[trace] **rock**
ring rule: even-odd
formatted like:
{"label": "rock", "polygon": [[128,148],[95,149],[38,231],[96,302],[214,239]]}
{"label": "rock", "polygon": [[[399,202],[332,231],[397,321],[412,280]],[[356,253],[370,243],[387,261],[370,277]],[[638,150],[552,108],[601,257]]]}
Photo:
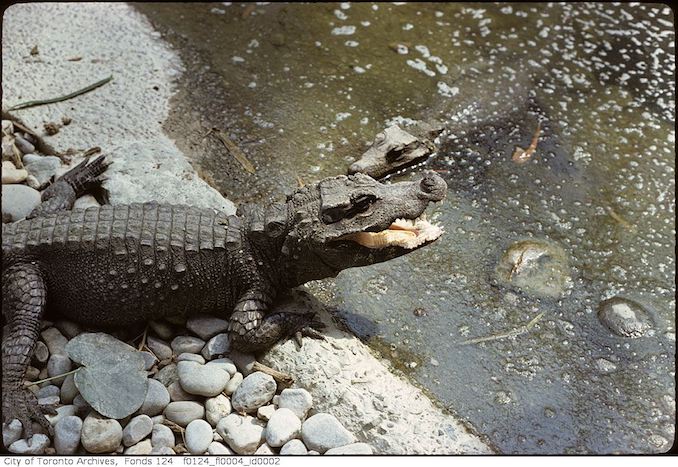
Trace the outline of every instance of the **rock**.
{"label": "rock", "polygon": [[90,207],[99,207],[101,206],[94,196],[89,194],[85,194],[75,200],[72,210],[79,209],[86,209]]}
{"label": "rock", "polygon": [[317,451],[313,450],[310,450],[306,453],[309,455],[319,455],[321,454]]}
{"label": "rock", "polygon": [[58,386],[52,385],[48,385],[39,389],[39,390],[36,396],[39,399],[51,396],[59,396],[60,392],[60,390]]}
{"label": "rock", "polygon": [[162,368],[153,378],[162,383],[165,387],[169,387],[173,383],[179,381],[177,365],[173,363]]}
{"label": "rock", "polygon": [[186,323],[186,328],[202,339],[206,341],[219,334],[228,330],[228,321],[207,315],[200,315],[189,318]]}
{"label": "rock", "polygon": [[29,173],[25,181],[26,185],[36,190],[40,191],[40,190],[42,186],[36,177],[32,175]]}
{"label": "rock", "polygon": [[55,409],[57,413],[53,415],[49,414],[45,415],[50,424],[54,426],[60,422],[64,418],[71,416],[75,416],[78,410],[78,408],[74,405],[63,405]]}
{"label": "rock", "polygon": [[194,420],[186,426],[185,437],[185,446],[191,454],[204,454],[213,440],[213,435],[212,426],[207,422],[203,420]]}
{"label": "rock", "polygon": [[174,447],[176,442],[174,434],[171,429],[167,426],[160,424],[154,424],[152,431],[151,440],[153,447]]}
{"label": "rock", "polygon": [[41,336],[43,340],[46,344],[49,350],[49,353],[53,355],[58,354],[66,355],[66,351],[65,349],[68,341],[61,333],[57,328],[51,327],[41,332]]}
{"label": "rock", "polygon": [[75,375],[74,382],[80,393],[91,406],[99,413],[110,418],[121,419],[136,412],[144,402],[148,387],[148,381],[143,358],[136,349],[107,334],[100,333],[83,333],[72,339],[66,346],[66,350],[71,358],[84,366]]}
{"label": "rock", "polygon": [[160,381],[153,379],[148,379],[148,389],[142,406],[139,408],[138,413],[147,415],[152,417],[162,413],[165,408],[170,402],[170,396],[168,391]]}
{"label": "rock", "polygon": [[159,447],[153,447],[150,452],[149,454],[152,455],[174,455],[177,453],[170,447],[165,446],[161,446]]}
{"label": "rock", "polygon": [[16,441],[21,438],[23,427],[21,423],[18,419],[13,419],[7,424],[2,424],[3,445],[7,447]]}
{"label": "rock", "polygon": [[18,134],[14,134],[14,142],[16,146],[21,152],[23,154],[27,154],[35,152],[35,146]]}
{"label": "rock", "polygon": [[156,416],[151,417],[152,420],[154,424],[163,424],[165,423],[165,419],[164,415],[161,414]]}
{"label": "rock", "polygon": [[255,357],[250,354],[242,353],[236,350],[230,351],[229,357],[234,363],[237,368],[244,376],[248,376],[253,370],[253,366],[256,361]]}
{"label": "rock", "polygon": [[83,424],[82,420],[76,416],[66,416],[60,420],[55,426],[54,431],[54,446],[58,455],[71,455],[75,453],[80,443],[81,432]]}
{"label": "rock", "polygon": [[[18,184],[24,181],[28,177],[28,173],[26,169],[7,168],[3,167],[1,176],[1,180],[2,184]],[[5,194],[3,191],[3,199],[5,199]]]}
{"label": "rock", "polygon": [[145,351],[141,351],[143,352],[139,352],[144,360],[144,369],[147,371],[151,369],[157,362],[158,364],[158,360],[151,352]]}
{"label": "rock", "polygon": [[50,445],[50,441],[46,434],[34,434],[30,439],[30,445],[26,439],[20,439],[11,444],[8,448],[9,451],[16,454],[35,455],[40,455],[45,453],[45,449]]}
{"label": "rock", "polygon": [[280,408],[287,408],[293,411],[299,419],[304,420],[313,404],[312,396],[308,391],[302,388],[289,388],[284,390],[280,393],[277,405]]}
{"label": "rock", "polygon": [[219,358],[208,362],[206,365],[212,366],[216,366],[225,371],[230,375],[228,376],[232,376],[238,371],[235,365],[230,359],[226,358]]}
{"label": "rock", "polygon": [[[50,356],[48,361],[47,368],[49,377],[53,377],[59,375],[69,372],[72,368],[72,363],[69,357],[65,355],[59,354],[54,354]],[[52,383],[60,386],[64,382],[65,377],[62,377],[52,380]]]}
{"label": "rock", "polygon": [[25,377],[27,381],[34,381],[38,380],[40,372],[40,370],[34,367],[30,366],[29,366],[26,371]]}
{"label": "rock", "polygon": [[241,372],[236,372],[229,381],[225,387],[224,392],[229,396],[233,394],[238,387],[242,382],[244,378]]}
{"label": "rock", "polygon": [[55,406],[60,403],[60,399],[58,395],[54,396],[49,396],[41,398],[38,399],[38,404],[41,405],[51,406]]}
{"label": "rock", "polygon": [[568,258],[564,250],[556,244],[542,239],[530,239],[512,243],[502,256],[496,268],[496,276],[499,282],[518,288],[529,294],[542,297],[551,297],[556,298],[562,295],[566,289],[571,288],[572,282],[569,273]]}
{"label": "rock", "polygon": [[39,156],[32,154],[26,154],[23,158],[24,167],[28,172],[30,174],[36,178],[40,185],[42,185],[49,182],[56,173],[57,169],[61,166],[61,161],[58,157],[52,156]]}
{"label": "rock", "polygon": [[264,405],[266,406],[259,407],[257,410],[257,418],[266,421],[270,420],[271,417],[276,410],[276,407],[273,405]]}
{"label": "rock", "polygon": [[182,353],[199,353],[206,343],[201,339],[195,337],[189,336],[177,336],[172,340],[171,344],[171,348],[174,354],[178,355]]}
{"label": "rock", "polygon": [[280,450],[280,455],[305,455],[309,452],[306,447],[301,440],[297,439],[292,439],[283,445]]}
{"label": "rock", "polygon": [[210,397],[216,396],[222,392],[231,377],[224,371],[215,371],[207,365],[202,365],[196,362],[186,361],[182,361],[177,364],[179,379],[182,388],[188,393]]}
{"label": "rock", "polygon": [[264,443],[255,451],[254,455],[276,455],[275,453],[270,446],[266,443]]}
{"label": "rock", "polygon": [[124,452],[125,455],[146,455],[150,454],[153,448],[151,444],[151,440],[147,439],[127,448]]}
{"label": "rock", "polygon": [[292,439],[297,438],[300,433],[302,424],[301,421],[293,411],[287,408],[280,408],[273,413],[268,422],[265,434],[267,443],[272,447],[280,447]]}
{"label": "rock", "polygon": [[332,415],[325,413],[320,413],[312,416],[303,423],[301,432],[303,441],[307,448],[323,453],[329,449],[340,447],[356,442],[355,437],[343,427],[339,421]]}
{"label": "rock", "polygon": [[598,308],[598,317],[602,324],[615,334],[622,337],[635,338],[641,337],[653,328],[653,323],[647,311],[639,304],[631,300],[620,297],[613,297],[601,302]]}
{"label": "rock", "polygon": [[82,331],[80,325],[71,321],[65,320],[59,320],[54,323],[54,325],[67,339],[71,339],[79,335]]}
{"label": "rock", "polygon": [[344,446],[335,448],[328,449],[325,453],[325,455],[370,455],[374,453],[371,446],[365,443],[355,443]]}
{"label": "rock", "polygon": [[194,401],[199,399],[199,396],[190,394],[183,390],[180,383],[178,381],[171,384],[167,389],[169,393],[171,402],[182,401]]}
{"label": "rock", "polygon": [[231,403],[228,397],[224,396],[222,393],[213,398],[207,399],[205,403],[206,417],[207,421],[215,428],[220,420],[230,414],[232,410]]}
{"label": "rock", "polygon": [[73,405],[78,415],[84,415],[88,413],[91,409],[91,407],[83,397],[80,393],[73,400]]}
{"label": "rock", "polygon": [[2,176],[2,201],[1,208],[3,221],[14,222],[24,218],[36,207],[41,203],[41,196],[39,192],[34,189],[24,185],[5,185],[5,172],[3,169]]}
{"label": "rock", "polygon": [[277,386],[273,377],[262,372],[255,372],[246,377],[233,394],[231,402],[234,409],[239,412],[253,412],[270,401],[276,392]]}
{"label": "rock", "polygon": [[208,454],[213,455],[233,455],[236,453],[223,444],[214,440],[208,447]]}
{"label": "rock", "polygon": [[192,401],[180,401],[178,402],[172,402],[164,409],[164,416],[169,420],[174,422],[183,427],[187,426],[192,421],[198,419],[203,418],[204,414],[204,407],[199,403]]}
{"label": "rock", "polygon": [[176,360],[177,362],[184,361],[191,361],[196,362],[201,364],[205,364],[205,358],[202,356],[198,354],[187,353],[183,353],[178,356]]}
{"label": "rock", "polygon": [[171,339],[174,333],[172,327],[167,323],[160,321],[149,321],[148,324],[155,334],[162,339],[167,340]]}
{"label": "rock", "polygon": [[151,419],[148,415],[138,415],[130,420],[123,430],[123,434],[122,441],[125,446],[128,447],[136,444],[150,434],[153,428],[153,423]]}
{"label": "rock", "polygon": [[61,398],[61,402],[65,404],[71,404],[76,396],[79,394],[78,390],[74,382],[74,373],[66,376],[61,386],[60,396]]}
{"label": "rock", "polygon": [[49,358],[49,352],[47,346],[41,341],[37,341],[34,348],[32,360],[38,364],[43,364],[47,362]]}
{"label": "rock", "polygon": [[218,356],[224,355],[230,352],[230,337],[228,333],[221,333],[211,338],[204,346],[201,352],[201,354],[205,359],[210,360]]}
{"label": "rock", "polygon": [[165,342],[152,336],[147,336],[146,346],[154,353],[159,360],[164,360],[172,358],[172,348]]}
{"label": "rock", "polygon": [[84,448],[89,452],[94,454],[109,453],[114,452],[120,444],[122,439],[122,428],[120,424],[117,420],[104,418],[95,412],[91,412],[85,419],[82,426],[81,438],[81,442]]}
{"label": "rock", "polygon": [[257,419],[249,416],[243,416],[236,414],[230,414],[219,421],[217,425],[217,432],[226,442],[230,448],[234,450],[237,454],[246,455],[250,455],[254,453],[262,442],[264,427]]}
{"label": "rock", "polygon": [[15,133],[14,132],[14,126],[12,121],[10,120],[4,120],[3,118],[2,123],[2,131],[3,135],[7,135]]}

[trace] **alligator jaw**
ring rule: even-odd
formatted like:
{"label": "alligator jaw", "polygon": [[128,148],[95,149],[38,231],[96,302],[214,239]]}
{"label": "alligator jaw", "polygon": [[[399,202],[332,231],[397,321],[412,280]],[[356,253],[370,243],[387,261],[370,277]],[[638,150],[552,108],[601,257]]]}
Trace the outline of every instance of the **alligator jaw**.
{"label": "alligator jaw", "polygon": [[341,240],[349,240],[371,249],[380,249],[388,247],[396,246],[407,249],[413,249],[434,241],[440,237],[444,231],[440,226],[431,223],[427,221],[425,214],[413,220],[403,219],[396,219],[387,229],[377,232],[359,232],[342,237]]}

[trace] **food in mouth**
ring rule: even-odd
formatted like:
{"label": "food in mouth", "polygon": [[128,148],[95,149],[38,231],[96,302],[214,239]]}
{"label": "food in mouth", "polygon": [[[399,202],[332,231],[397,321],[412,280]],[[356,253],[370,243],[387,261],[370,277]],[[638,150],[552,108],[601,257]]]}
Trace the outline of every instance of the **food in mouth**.
{"label": "food in mouth", "polygon": [[344,240],[350,240],[368,248],[379,249],[387,247],[396,246],[408,249],[414,249],[426,243],[432,242],[441,236],[444,231],[440,226],[433,224],[427,221],[425,214],[413,220],[400,218],[395,220],[387,229],[377,232],[360,232],[348,235],[342,238]]}

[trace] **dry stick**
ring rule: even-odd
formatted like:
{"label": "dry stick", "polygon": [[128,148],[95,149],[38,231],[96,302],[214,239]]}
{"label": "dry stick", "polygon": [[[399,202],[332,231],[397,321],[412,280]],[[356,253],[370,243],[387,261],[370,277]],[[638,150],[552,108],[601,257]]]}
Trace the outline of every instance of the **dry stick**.
{"label": "dry stick", "polygon": [[490,341],[498,340],[504,338],[510,337],[514,337],[525,333],[529,331],[543,316],[545,312],[541,312],[527,324],[506,333],[477,338],[465,341],[458,345],[467,345]]}
{"label": "dry stick", "polygon": [[33,131],[32,130],[16,121],[12,120],[12,124],[16,127],[25,132],[37,138],[39,138],[39,136]]}
{"label": "dry stick", "polygon": [[98,147],[93,147],[89,149],[83,153],[83,157],[87,157],[92,155],[101,151],[101,148],[97,146]]}
{"label": "dry stick", "polygon": [[68,375],[73,374],[80,370],[83,367],[79,367],[74,370],[58,375],[54,376],[44,379],[32,382],[28,382],[28,381],[23,384],[28,387],[34,385],[36,385],[63,377]]}
{"label": "dry stick", "polygon": [[148,325],[147,324],[142,335],[142,338],[138,347],[138,351],[142,351],[142,349],[146,346],[146,342],[148,327]]}
{"label": "dry stick", "polygon": [[283,373],[267,366],[255,361],[253,364],[252,369],[254,371],[260,371],[273,377],[276,381],[285,386],[291,386],[294,382],[294,378],[286,373]]}
{"label": "dry stick", "polygon": [[109,76],[108,78],[104,79],[72,93],[64,96],[49,99],[39,100],[35,100],[22,103],[16,105],[8,109],[8,111],[17,110],[35,106],[54,103],[64,101],[88,92],[97,88],[107,83],[112,80],[113,76]]}
{"label": "dry stick", "polygon": [[254,166],[247,158],[241,149],[227,137],[221,131],[216,128],[212,128],[212,132],[214,132],[218,138],[226,148],[233,157],[238,161],[245,170],[251,174],[255,174],[256,170]]}

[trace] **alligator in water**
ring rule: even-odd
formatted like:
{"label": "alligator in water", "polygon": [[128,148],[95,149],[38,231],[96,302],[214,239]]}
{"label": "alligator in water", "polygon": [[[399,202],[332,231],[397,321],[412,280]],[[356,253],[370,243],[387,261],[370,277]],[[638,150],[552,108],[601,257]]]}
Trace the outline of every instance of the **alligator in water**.
{"label": "alligator in water", "polygon": [[127,325],[146,320],[197,313],[215,313],[228,317],[233,348],[250,351],[268,348],[280,339],[301,336],[319,337],[322,324],[311,315],[269,312],[277,293],[313,280],[336,276],[343,269],[386,261],[436,241],[443,231],[422,217],[429,203],[443,200],[448,189],[443,179],[431,172],[416,181],[384,185],[363,174],[333,177],[298,189],[283,202],[263,206],[242,205],[235,216],[193,207],[153,203],[91,207],[84,210],[70,210],[76,197],[100,184],[107,164],[102,156],[87,166],[83,163],[70,171],[43,193],[43,203],[24,220],[2,226],[2,274],[3,316],[8,327],[2,350],[2,405],[4,422],[17,418],[24,426],[26,438],[32,436],[31,421],[35,420],[52,432],[44,413],[53,412],[53,407],[39,406],[36,397],[22,384],[46,311],[86,325],[101,327]]}

